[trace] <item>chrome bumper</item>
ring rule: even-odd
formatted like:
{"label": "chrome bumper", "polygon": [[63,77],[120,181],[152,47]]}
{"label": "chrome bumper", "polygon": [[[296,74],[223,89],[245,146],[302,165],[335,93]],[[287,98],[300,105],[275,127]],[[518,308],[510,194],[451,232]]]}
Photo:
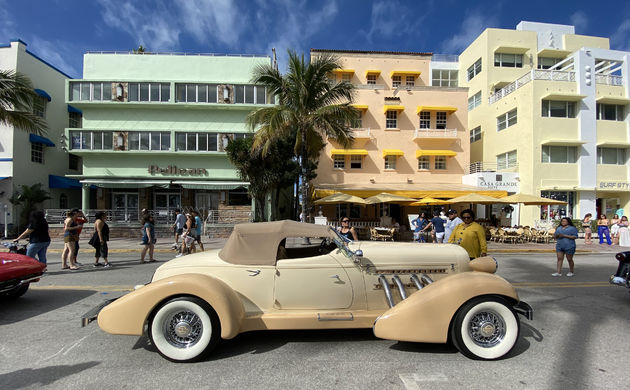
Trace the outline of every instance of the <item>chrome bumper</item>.
{"label": "chrome bumper", "polygon": [[103,302],[97,306],[85,313],[81,318],[81,326],[84,327],[86,326],[96,319],[97,319],[98,315],[102,309],[114,301],[119,298],[113,298]]}
{"label": "chrome bumper", "polygon": [[529,320],[533,320],[533,310],[530,305],[522,301],[519,301],[515,306],[514,304],[513,308],[517,313],[522,315]]}

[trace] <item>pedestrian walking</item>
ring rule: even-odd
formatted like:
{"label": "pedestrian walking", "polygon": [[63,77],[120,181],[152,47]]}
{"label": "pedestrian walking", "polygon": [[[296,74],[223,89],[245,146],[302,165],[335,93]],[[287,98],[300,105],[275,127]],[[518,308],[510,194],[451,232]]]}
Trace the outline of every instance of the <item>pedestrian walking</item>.
{"label": "pedestrian walking", "polygon": [[175,235],[174,240],[175,238],[174,243],[171,247],[176,250],[179,245],[179,239],[183,232],[185,227],[186,219],[185,215],[181,213],[181,211],[179,208],[175,210],[176,216],[175,221],[172,227],[174,230]]}
{"label": "pedestrian walking", "polygon": [[449,240],[452,233],[456,226],[464,222],[459,218],[457,214],[457,211],[453,210],[449,210],[447,214],[448,219],[446,223],[445,224],[445,232],[444,241],[446,242],[450,242]]}
{"label": "pedestrian walking", "polygon": [[582,221],[582,227],[586,236],[584,236],[585,244],[589,245],[592,244],[592,236],[591,223],[592,215],[591,213],[587,213]]}
{"label": "pedestrian walking", "polygon": [[183,232],[181,235],[182,242],[181,247],[181,252],[175,257],[180,257],[186,254],[189,254],[196,251],[194,243],[195,242],[193,230],[196,228],[194,219],[190,213],[186,213],[186,221]]}
{"label": "pedestrian walking", "polygon": [[608,245],[612,244],[610,236],[609,227],[609,222],[605,214],[601,214],[600,217],[597,222],[598,228],[599,245],[603,244],[604,236],[605,236]]}
{"label": "pedestrian walking", "polygon": [[556,272],[551,274],[554,277],[562,276],[562,268],[563,262],[565,255],[569,266],[569,271],[566,276],[570,277],[574,276],[574,266],[573,255],[575,254],[576,246],[575,240],[578,238],[578,233],[570,218],[564,217],[560,219],[560,224],[553,235],[556,239],[557,268]]}
{"label": "pedestrian walking", "polygon": [[108,246],[107,242],[109,241],[109,227],[106,221],[107,217],[105,212],[100,211],[95,214],[96,221],[94,225],[95,231],[89,243],[95,248],[95,261],[93,266],[96,267],[102,266],[99,261],[102,255],[104,262],[103,267],[106,268],[112,267],[108,260]]}
{"label": "pedestrian walking", "polygon": [[444,222],[440,215],[436,210],[433,214],[433,217],[427,225],[426,229],[432,228],[434,231],[435,242],[439,243],[443,243],[445,233]]}
{"label": "pedestrian walking", "polygon": [[618,228],[619,245],[622,246],[626,247],[630,246],[630,235],[629,222],[627,216],[623,215],[618,223],[619,229]]}
{"label": "pedestrian walking", "polygon": [[426,242],[425,233],[425,229],[428,224],[425,213],[421,211],[419,215],[416,219],[412,220],[412,226],[414,229],[414,240],[418,242]]}
{"label": "pedestrian walking", "polygon": [[474,221],[475,219],[475,214],[471,209],[467,209],[461,212],[463,223],[457,225],[449,238],[449,242],[460,245],[468,252],[470,260],[487,255],[487,245],[484,227]]}
{"label": "pedestrian walking", "polygon": [[71,211],[76,215],[75,223],[77,223],[78,227],[75,232],[76,239],[75,244],[74,261],[76,265],[80,266],[84,265],[77,261],[80,247],[79,242],[83,226],[88,220],[80,209],[76,208]]}
{"label": "pedestrian walking", "polygon": [[[64,242],[64,247],[61,258],[62,262],[62,269],[78,270],[80,268],[76,263],[76,258],[75,254],[76,248],[76,231],[79,227],[76,221],[77,216],[75,212],[69,210],[66,214],[66,218],[64,221],[64,232],[63,236]],[[70,264],[68,266],[68,259]]]}
{"label": "pedestrian walking", "polygon": [[42,211],[37,210],[31,212],[28,225],[25,231],[17,237],[14,241],[17,244],[19,240],[29,236],[29,243],[26,249],[26,255],[35,259],[44,264],[47,263],[46,253],[51,241],[49,234],[49,227],[44,214]]}
{"label": "pedestrian walking", "polygon": [[155,229],[154,220],[151,215],[147,215],[144,219],[144,223],[142,231],[143,232],[142,243],[144,247],[141,253],[141,263],[145,263],[148,262],[144,260],[148,250],[149,256],[149,262],[153,262],[157,261],[153,258],[154,246],[156,242]]}
{"label": "pedestrian walking", "polygon": [[200,217],[199,212],[195,210],[195,211],[192,212],[195,222],[196,227],[195,230],[195,241],[199,244],[201,251],[204,251],[204,247],[202,242],[201,240],[203,223]]}
{"label": "pedestrian walking", "polygon": [[620,226],[619,224],[621,216],[614,214],[610,222],[610,234],[613,246],[614,245],[619,245],[619,230]]}

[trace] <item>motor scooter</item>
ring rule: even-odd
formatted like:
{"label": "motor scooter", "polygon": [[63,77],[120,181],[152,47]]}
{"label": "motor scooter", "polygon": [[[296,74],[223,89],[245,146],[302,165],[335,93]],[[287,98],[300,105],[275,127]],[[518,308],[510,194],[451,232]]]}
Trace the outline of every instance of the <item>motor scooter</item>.
{"label": "motor scooter", "polygon": [[630,289],[630,250],[625,252],[618,252],[615,256],[619,263],[616,273],[610,277],[610,283],[613,284],[625,287]]}

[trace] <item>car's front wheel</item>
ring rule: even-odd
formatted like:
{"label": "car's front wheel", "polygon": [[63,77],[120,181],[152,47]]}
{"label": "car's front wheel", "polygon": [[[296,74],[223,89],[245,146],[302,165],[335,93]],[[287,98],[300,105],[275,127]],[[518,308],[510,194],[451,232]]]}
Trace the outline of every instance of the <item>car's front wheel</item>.
{"label": "car's front wheel", "polygon": [[216,312],[203,300],[193,297],[181,297],[167,301],[155,311],[149,325],[149,335],[152,342],[156,347],[161,355],[172,362],[190,362],[200,360],[209,354],[216,345],[220,337],[220,324]]}
{"label": "car's front wheel", "polygon": [[25,284],[23,284],[13,289],[0,294],[0,297],[5,297],[10,299],[14,299],[19,297],[25,294],[27,291],[29,287],[29,283]]}
{"label": "car's front wheel", "polygon": [[463,354],[474,359],[492,360],[500,358],[510,352],[517,342],[520,330],[520,324],[518,316],[504,298],[493,296],[488,297],[480,297],[473,299],[462,306],[457,313],[451,331],[451,337],[458,350]]}

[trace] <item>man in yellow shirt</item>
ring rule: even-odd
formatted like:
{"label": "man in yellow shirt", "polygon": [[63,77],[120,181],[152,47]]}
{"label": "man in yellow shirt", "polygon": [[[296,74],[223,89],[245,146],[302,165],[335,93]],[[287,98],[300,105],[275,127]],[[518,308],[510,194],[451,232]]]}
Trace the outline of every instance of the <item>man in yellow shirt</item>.
{"label": "man in yellow shirt", "polygon": [[474,221],[475,215],[473,211],[468,209],[461,212],[462,223],[456,226],[449,238],[449,243],[457,244],[464,248],[468,253],[471,260],[478,257],[486,256],[487,252],[487,245],[485,231],[484,227]]}

